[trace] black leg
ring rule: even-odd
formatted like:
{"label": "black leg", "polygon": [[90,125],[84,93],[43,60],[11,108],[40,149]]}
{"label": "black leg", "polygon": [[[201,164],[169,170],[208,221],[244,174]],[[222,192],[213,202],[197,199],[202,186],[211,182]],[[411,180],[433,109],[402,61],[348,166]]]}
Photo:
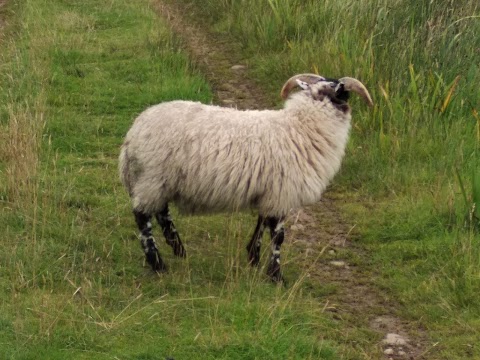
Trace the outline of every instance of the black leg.
{"label": "black leg", "polygon": [[171,246],[173,250],[174,256],[185,257],[186,255],[186,251],[182,243],[178,233],[174,225],[168,209],[168,203],[164,209],[159,212],[155,215],[157,220],[163,231],[167,244]]}
{"label": "black leg", "polygon": [[264,229],[264,223],[265,219],[259,215],[256,227],[253,235],[247,247],[249,261],[252,266],[258,266],[260,259],[260,255],[261,243],[263,235]]}
{"label": "black leg", "polygon": [[274,282],[283,282],[284,280],[280,268],[280,249],[282,244],[284,240],[284,219],[282,218],[269,217],[266,219],[266,223],[270,229],[271,239],[272,253],[269,265],[267,271],[267,273]]}
{"label": "black leg", "polygon": [[140,239],[141,245],[145,253],[146,259],[151,266],[154,271],[165,271],[167,270],[166,266],[161,258],[154,239],[152,235],[152,231],[151,216],[142,212],[134,210],[133,211],[137,225],[140,231]]}

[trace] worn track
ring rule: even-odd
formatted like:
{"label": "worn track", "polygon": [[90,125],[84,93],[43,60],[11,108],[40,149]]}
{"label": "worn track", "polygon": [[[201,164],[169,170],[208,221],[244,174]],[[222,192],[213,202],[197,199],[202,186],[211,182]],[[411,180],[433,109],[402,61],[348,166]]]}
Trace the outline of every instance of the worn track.
{"label": "worn track", "polygon": [[[307,275],[314,287],[326,284],[337,290],[328,296],[326,310],[333,312],[332,316],[344,322],[346,327],[355,328],[362,327],[378,333],[378,343],[370,347],[372,352],[364,355],[366,359],[430,359],[434,357],[428,355],[426,333],[415,324],[406,322],[399,317],[398,313],[399,304],[387,294],[374,285],[371,279],[372,269],[368,269],[368,253],[349,239],[352,226],[345,222],[337,206],[338,197],[332,194],[328,194],[319,204],[304,209],[292,214],[288,222],[287,242],[293,244],[296,253],[294,261],[302,261],[308,271]],[[191,19],[195,18],[194,9],[166,1],[157,0],[153,2],[158,15],[167,20],[173,30],[182,41],[185,48],[206,76],[214,90],[214,102],[224,106],[232,106],[242,109],[252,109],[271,108],[275,103],[266,96],[264,91],[248,75],[248,70],[240,54],[233,44],[224,37],[210,32],[199,24],[192,23]],[[349,264],[345,261],[332,262],[332,256],[346,251],[354,254],[366,268]],[[407,343],[400,345],[385,345],[382,339],[389,333],[399,334]],[[394,352],[388,355],[383,352],[389,348]]]}

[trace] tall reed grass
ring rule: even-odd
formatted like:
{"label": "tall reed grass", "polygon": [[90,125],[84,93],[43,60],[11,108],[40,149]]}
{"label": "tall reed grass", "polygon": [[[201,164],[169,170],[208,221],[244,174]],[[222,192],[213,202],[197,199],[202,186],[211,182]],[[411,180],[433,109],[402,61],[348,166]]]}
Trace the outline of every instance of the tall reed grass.
{"label": "tall reed grass", "polygon": [[[128,197],[118,180],[117,161],[119,147],[135,116],[151,104],[181,98],[209,102],[212,96],[208,84],[179,47],[176,39],[145,1],[20,1],[11,2],[15,22],[0,53],[0,245],[0,359],[125,358],[129,359],[180,358],[242,359],[249,358],[335,359],[338,352],[353,359],[359,351],[337,340],[343,331],[325,314],[322,300],[302,293],[303,276],[288,290],[272,287],[264,279],[264,272],[251,271],[246,265],[244,245],[255,220],[252,215],[178,218],[178,226],[192,256],[181,262],[160,246],[172,272],[159,276],[144,268]],[[374,348],[367,335],[360,336],[366,347]]]}
{"label": "tall reed grass", "polygon": [[[433,337],[442,338],[446,332],[450,335],[444,358],[462,358],[460,346],[463,329],[473,327],[478,335],[478,325],[467,319],[470,313],[480,314],[480,309],[474,295],[480,291],[480,237],[477,231],[479,191],[478,169],[480,88],[480,4],[474,0],[447,0],[431,1],[397,0],[393,1],[365,0],[356,1],[242,0],[202,1],[182,0],[203,13],[202,19],[218,32],[241,44],[253,76],[269,89],[272,96],[278,98],[278,91],[285,80],[294,73],[313,72],[332,77],[355,76],[365,83],[371,92],[376,105],[373,111],[368,110],[356,99],[352,99],[353,117],[352,135],[341,173],[332,187],[347,200],[344,209],[356,226],[356,237],[370,249],[382,276],[378,281],[391,290],[408,305],[408,312],[414,319],[426,315],[426,326],[435,329]],[[440,316],[446,308],[451,318],[462,318],[462,323],[454,325]]]}
{"label": "tall reed grass", "polygon": [[354,100],[354,130],[341,182],[345,186],[360,188],[366,193],[386,196],[394,194],[423,192],[424,187],[436,187],[439,181],[444,185],[438,190],[444,194],[452,183],[458,189],[454,168],[461,168],[463,174],[471,174],[472,157],[478,145],[478,113],[480,93],[477,85],[480,79],[479,59],[480,53],[480,9],[477,1],[467,0],[459,2],[450,1],[418,2],[408,0],[387,2],[373,0],[353,1],[255,1],[251,0],[231,1],[225,0],[220,2],[206,1],[199,10],[218,32],[227,32],[234,39],[242,44],[256,77],[270,88],[272,96],[276,96],[284,79],[294,73],[312,71],[332,76],[348,75],[357,77],[367,84],[377,105],[371,113]]}

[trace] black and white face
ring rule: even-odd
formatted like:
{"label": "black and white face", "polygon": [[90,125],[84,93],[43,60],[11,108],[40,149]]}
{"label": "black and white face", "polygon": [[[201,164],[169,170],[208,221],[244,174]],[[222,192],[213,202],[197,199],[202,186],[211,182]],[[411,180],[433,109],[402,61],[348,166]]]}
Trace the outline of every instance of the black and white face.
{"label": "black and white face", "polygon": [[306,91],[309,91],[309,95],[315,100],[322,101],[326,98],[330,99],[334,105],[346,105],[349,98],[349,92],[344,88],[344,84],[335,79],[329,79],[322,78],[317,83],[311,84],[298,80],[297,81],[299,87]]}

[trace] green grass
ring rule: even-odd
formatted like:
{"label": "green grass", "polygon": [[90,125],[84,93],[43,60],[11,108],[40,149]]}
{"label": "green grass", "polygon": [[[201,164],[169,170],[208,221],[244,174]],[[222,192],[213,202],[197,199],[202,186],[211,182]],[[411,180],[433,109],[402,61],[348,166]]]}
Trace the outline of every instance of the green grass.
{"label": "green grass", "polygon": [[177,41],[145,1],[9,1],[7,12],[9,23],[0,54],[0,237],[2,248],[0,260],[0,359],[163,359],[167,357],[209,359],[358,359],[362,354],[376,352],[377,335],[364,329],[344,331],[343,324],[324,311],[325,297],[336,289],[325,289],[322,295],[306,290],[305,271],[294,265],[304,254],[285,252],[286,265],[295,279],[287,289],[273,286],[265,277],[265,269],[253,270],[246,266],[245,242],[254,226],[254,214],[187,218],[178,217],[177,223],[191,256],[183,261],[175,258],[161,245],[171,273],[160,276],[153,274],[143,261],[128,198],[117,177],[117,157],[122,138],[138,113],[148,106],[165,100],[181,98],[209,102],[213,96],[204,78],[179,49]]}
{"label": "green grass", "polygon": [[[285,247],[286,266],[294,282],[286,289],[274,287],[265,280],[264,269],[247,269],[244,247],[256,220],[250,215],[177,218],[190,256],[184,262],[163,251],[171,273],[156,277],[144,266],[127,197],[116,176],[119,144],[136,114],[153,103],[180,98],[209,102],[212,97],[208,84],[179,48],[177,41],[145,1],[10,1],[5,11],[9,20],[0,53],[0,221],[2,251],[0,258],[0,358],[15,359],[97,358],[146,359],[182,358],[221,359],[320,359],[358,359],[378,355],[378,336],[359,323],[352,327],[323,311],[327,300],[337,289],[305,277],[304,256],[292,247]],[[472,0],[419,3],[405,0],[387,3],[379,1],[222,1],[202,1],[203,20],[217,32],[227,32],[233,41],[240,42],[253,74],[274,97],[285,80],[294,73],[316,71],[328,76],[356,76],[367,85],[377,105],[372,112],[354,97],[354,125],[343,169],[332,189],[343,196],[344,211],[355,225],[352,238],[370,251],[372,268],[377,269],[376,282],[402,304],[400,313],[426,330],[435,346],[435,356],[447,359],[478,358],[480,270],[480,238],[478,234],[478,203],[479,79],[478,57],[480,25],[478,2]],[[352,255],[359,266],[367,265]]]}
{"label": "green grass", "polygon": [[353,1],[247,0],[200,1],[184,0],[187,4],[195,4],[210,28],[241,45],[253,76],[268,87],[272,97],[276,97],[284,81],[295,73],[316,72],[329,77],[354,76],[366,84],[376,104],[372,112],[357,99],[353,99],[353,123],[352,136],[342,170],[332,187],[333,192],[341,194],[345,204],[344,211],[356,226],[352,236],[372,253],[374,267],[380,269],[377,282],[402,302],[404,316],[419,322],[426,330],[444,359],[463,359],[468,356],[480,357],[479,349],[470,346],[480,339],[480,325],[477,320],[480,308],[477,295],[480,291],[480,236],[478,232],[479,185],[477,160],[480,136],[479,99],[480,6],[475,0],[421,2],[406,0],[391,2],[372,0]]}

